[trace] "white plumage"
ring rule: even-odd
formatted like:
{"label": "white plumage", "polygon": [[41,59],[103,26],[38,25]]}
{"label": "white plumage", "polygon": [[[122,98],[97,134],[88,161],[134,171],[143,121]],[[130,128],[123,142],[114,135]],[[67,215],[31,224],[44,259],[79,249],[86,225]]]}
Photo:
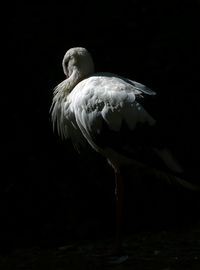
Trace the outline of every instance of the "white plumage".
{"label": "white plumage", "polygon": [[[116,170],[119,170],[120,165],[125,163],[130,163],[130,159],[118,153],[109,146],[109,141],[103,148],[96,143],[95,138],[100,138],[105,123],[110,131],[121,132],[122,122],[126,124],[131,133],[136,127],[142,123],[150,127],[155,125],[156,121],[143,107],[138,101],[146,95],[155,95],[156,93],[144,85],[126,78],[121,77],[111,73],[94,73],[94,64],[91,56],[85,48],[78,47],[69,49],[64,56],[62,64],[64,72],[67,78],[55,88],[53,101],[51,109],[54,128],[57,127],[58,132],[62,138],[70,138],[77,150],[88,141],[92,148],[107,158]],[[173,162],[173,170],[180,172],[180,167],[172,157],[169,151],[165,152],[152,148],[155,154],[159,156],[169,168]],[[127,148],[127,142],[125,142],[126,146],[121,146]]]}
{"label": "white plumage", "polygon": [[[156,93],[140,83],[109,73],[94,73],[94,64],[91,56],[85,48],[78,47],[72,48],[66,52],[62,63],[64,72],[67,78],[56,87],[54,91],[54,95],[51,109],[53,125],[57,130],[62,138],[70,138],[76,149],[88,143],[93,149],[105,157],[114,169],[116,177],[116,194],[118,202],[118,213],[117,217],[118,227],[118,233],[119,235],[120,220],[121,214],[122,192],[120,192],[120,185],[122,188],[122,182],[120,172],[120,167],[125,164],[131,164],[135,165],[135,158],[137,161],[137,155],[146,146],[159,158],[170,171],[178,173],[182,172],[181,167],[166,148],[160,149],[146,141],[149,140],[148,134],[143,134],[155,126],[156,121],[143,107],[139,101],[147,95],[153,97]],[[122,140],[117,141],[119,137],[117,134],[123,133],[124,123],[127,130],[131,135]],[[142,140],[136,130],[140,130],[141,126],[148,127],[141,130]],[[129,154],[134,153],[133,158],[124,154],[124,150],[128,150]],[[190,184],[183,181],[182,184],[191,187]],[[116,148],[112,147],[114,139]],[[123,153],[119,152],[120,146]],[[180,182],[179,178],[175,179]]]}
{"label": "white plumage", "polygon": [[153,91],[141,84],[115,75],[110,73],[94,73],[94,67],[92,59],[87,50],[83,48],[71,48],[65,55],[63,61],[63,71],[67,75],[67,79],[62,82],[55,88],[52,106],[52,118],[54,127],[57,126],[58,132],[63,138],[71,138],[74,145],[77,148],[86,141],[97,151],[104,155],[104,151],[93,141],[93,137],[97,134],[101,134],[102,128],[102,122],[105,121],[111,131],[119,131],[123,120],[132,131],[138,123],[147,123],[153,125],[155,121],[136,100],[144,94],[151,95],[156,95]]}

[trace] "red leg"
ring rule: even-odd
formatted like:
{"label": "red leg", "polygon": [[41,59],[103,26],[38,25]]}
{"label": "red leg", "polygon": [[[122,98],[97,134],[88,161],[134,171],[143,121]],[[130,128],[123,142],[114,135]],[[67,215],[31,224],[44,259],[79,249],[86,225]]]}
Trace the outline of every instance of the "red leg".
{"label": "red leg", "polygon": [[123,209],[124,191],[124,184],[122,175],[118,172],[115,172],[115,186],[116,204],[116,247],[116,251],[119,251],[121,247],[121,243],[122,239],[121,238],[122,231],[123,213]]}

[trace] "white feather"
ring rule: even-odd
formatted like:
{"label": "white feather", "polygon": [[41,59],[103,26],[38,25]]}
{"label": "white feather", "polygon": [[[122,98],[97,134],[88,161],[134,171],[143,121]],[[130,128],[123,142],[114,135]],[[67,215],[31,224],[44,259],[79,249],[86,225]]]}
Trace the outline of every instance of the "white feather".
{"label": "white feather", "polygon": [[[68,50],[64,57],[62,64],[64,73],[68,77],[55,88],[53,100],[51,108],[52,118],[54,128],[57,127],[58,132],[62,138],[70,138],[77,149],[87,141],[94,149],[106,157],[117,172],[121,164],[133,164],[138,163],[116,152],[108,146],[103,149],[96,144],[93,138],[96,134],[100,135],[103,128],[103,123],[106,123],[110,130],[119,132],[123,121],[126,123],[130,130],[134,130],[138,123],[147,123],[150,127],[156,123],[152,116],[148,113],[137,100],[145,95],[155,95],[156,93],[144,85],[140,83],[109,73],[94,73],[94,65],[91,56],[85,48],[78,47]],[[171,171],[182,172],[182,169],[173,157],[169,151],[165,149],[162,151],[154,148],[154,150]],[[180,182],[178,179],[176,182]]]}
{"label": "white feather", "polygon": [[133,86],[129,84],[117,77],[107,77],[103,75],[101,76],[93,76],[79,83],[68,96],[66,103],[70,105],[65,107],[65,116],[67,116],[70,112],[75,115],[79,128],[83,128],[91,138],[92,133],[101,133],[102,121],[106,122],[111,130],[119,131],[123,120],[127,123],[130,129],[134,129],[137,123],[142,122],[140,123],[146,122],[150,125],[154,125],[155,121],[136,100],[137,96],[138,95]]}
{"label": "white feather", "polygon": [[92,140],[94,134],[100,134],[102,130],[104,120],[112,131],[119,131],[123,120],[132,131],[137,123],[142,123],[146,122],[150,125],[154,125],[155,121],[137,101],[137,97],[141,97],[144,93],[150,95],[156,94],[145,86],[129,79],[120,77],[114,74],[108,73],[94,73],[94,68],[91,56],[85,48],[71,48],[65,55],[62,63],[64,72],[69,77],[58,85],[55,89],[53,101],[51,109],[52,115],[53,127],[57,126],[58,133],[63,138],[71,138],[73,144],[77,147],[86,140],[95,150],[99,149]]}

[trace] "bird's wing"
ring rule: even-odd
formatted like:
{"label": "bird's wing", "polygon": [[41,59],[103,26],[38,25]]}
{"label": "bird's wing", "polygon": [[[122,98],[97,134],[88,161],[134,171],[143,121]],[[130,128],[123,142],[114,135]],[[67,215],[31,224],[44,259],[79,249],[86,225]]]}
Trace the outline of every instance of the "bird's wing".
{"label": "bird's wing", "polygon": [[124,80],[126,81],[134,87],[136,91],[138,91],[142,94],[152,95],[156,95],[156,92],[152,90],[145,85],[132,80],[128,79],[125,78]]}
{"label": "bird's wing", "polygon": [[144,124],[151,126],[155,124],[155,120],[153,118],[142,106],[137,100],[137,98],[141,93],[131,84],[118,77],[106,76],[93,76],[79,83],[70,94],[68,97],[71,109],[75,115],[77,123],[82,132],[86,136],[92,140],[97,137],[101,138],[105,124],[107,129],[113,132],[119,132],[124,122],[129,130],[134,130],[137,125]]}
{"label": "bird's wing", "polygon": [[95,77],[96,76],[100,76],[101,77],[102,75],[108,78],[112,78],[117,84],[117,82],[121,82],[125,85],[128,86],[129,89],[132,89],[136,95],[140,95],[144,94],[149,95],[156,95],[156,92],[151,89],[145,85],[135,81],[129,79],[124,77],[122,77],[112,73],[96,73]]}
{"label": "bird's wing", "polygon": [[[76,125],[90,145],[97,151],[105,155],[109,160],[114,156],[119,164],[128,164],[130,160],[148,167],[154,168],[156,173],[165,178],[170,182],[178,184],[194,190],[198,189],[178,176],[183,176],[183,170],[176,159],[171,152],[164,144],[162,135],[157,128],[156,122],[153,118],[143,107],[137,100],[137,96],[140,95],[135,88],[136,82],[133,88],[130,83],[125,83],[121,78],[104,77],[100,78],[94,76],[79,83],[74,89],[68,97],[69,107],[70,112],[76,117],[71,121],[76,121]],[[144,93],[148,90],[141,90],[142,85],[138,83],[138,89]],[[153,93],[149,95],[154,95]]]}
{"label": "bird's wing", "polygon": [[157,162],[163,164],[172,170],[179,172],[180,168],[169,152],[164,150],[161,139],[155,125],[156,122],[152,116],[148,113],[138,101],[137,98],[140,94],[134,86],[120,78],[111,76],[105,77],[97,76],[93,76],[79,83],[69,95],[70,109],[74,113],[77,124],[85,138],[92,147],[99,152],[103,149],[110,148],[125,156],[129,156],[129,157],[151,165]]}

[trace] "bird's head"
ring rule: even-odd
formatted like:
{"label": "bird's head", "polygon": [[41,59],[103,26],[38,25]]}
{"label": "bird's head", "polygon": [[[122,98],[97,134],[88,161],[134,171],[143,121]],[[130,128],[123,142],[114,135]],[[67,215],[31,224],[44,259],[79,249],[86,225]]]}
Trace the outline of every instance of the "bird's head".
{"label": "bird's head", "polygon": [[63,68],[63,70],[66,76],[69,77],[75,72],[77,73],[78,72],[82,79],[83,78],[88,77],[94,73],[94,66],[92,58],[88,51],[84,48],[80,47],[76,47],[68,50],[64,56],[62,64]]}

